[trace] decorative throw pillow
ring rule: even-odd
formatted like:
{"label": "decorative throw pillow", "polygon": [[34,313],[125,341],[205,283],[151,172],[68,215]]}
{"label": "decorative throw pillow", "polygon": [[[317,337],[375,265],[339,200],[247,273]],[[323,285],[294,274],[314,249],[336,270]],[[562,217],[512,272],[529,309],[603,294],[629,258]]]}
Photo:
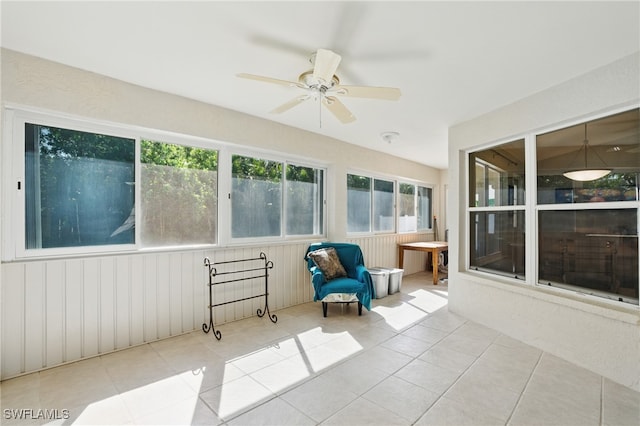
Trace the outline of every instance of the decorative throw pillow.
{"label": "decorative throw pillow", "polygon": [[346,270],[345,270],[338,257],[336,250],[332,247],[327,248],[319,249],[308,253],[308,255],[314,262],[319,269],[323,272],[324,276],[327,281],[331,280],[335,278],[347,276]]}

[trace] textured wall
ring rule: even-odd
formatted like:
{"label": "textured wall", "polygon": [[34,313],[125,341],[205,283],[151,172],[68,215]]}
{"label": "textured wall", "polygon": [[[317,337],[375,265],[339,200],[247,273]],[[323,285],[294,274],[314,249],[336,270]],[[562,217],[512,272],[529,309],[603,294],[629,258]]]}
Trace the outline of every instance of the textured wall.
{"label": "textured wall", "polygon": [[[449,167],[449,192],[454,195],[449,200],[449,215],[457,221],[455,226],[450,226],[449,278],[451,283],[449,305],[451,310],[476,321],[640,391],[640,311],[637,307],[618,305],[582,296],[566,291],[556,291],[535,285],[533,273],[528,274],[526,284],[515,284],[498,276],[488,277],[464,271],[466,260],[465,166],[466,160],[464,150],[480,145],[522,136],[527,133],[609,111],[637,107],[640,101],[640,53],[623,59],[468,122],[450,128]],[[533,271],[535,267],[535,256],[527,256],[527,271]],[[535,230],[529,222],[527,230],[535,235]],[[531,161],[528,167],[536,166]]]}

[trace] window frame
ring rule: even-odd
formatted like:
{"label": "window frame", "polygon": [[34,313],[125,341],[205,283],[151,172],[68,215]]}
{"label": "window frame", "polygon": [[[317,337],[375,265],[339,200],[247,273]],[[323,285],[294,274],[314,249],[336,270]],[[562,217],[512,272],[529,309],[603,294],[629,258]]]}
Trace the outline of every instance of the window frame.
{"label": "window frame", "polygon": [[[397,180],[396,206],[400,204],[400,195],[401,197],[400,189],[401,185],[411,185],[414,189],[414,209],[416,220],[416,230],[402,231],[400,229],[400,212],[398,207],[396,210],[396,227],[398,234],[407,234],[428,233],[434,231],[434,225],[433,218],[435,215],[434,203],[435,195],[435,190],[434,186],[421,182],[402,178]],[[431,190],[429,219],[428,222],[432,225],[428,228],[420,228],[418,219],[419,215],[419,205],[418,201],[419,193],[419,187]]]}
{"label": "window frame", "polygon": [[[620,300],[613,294],[606,296],[588,292],[580,287],[571,288],[567,287],[550,286],[540,281],[539,258],[539,211],[580,210],[603,210],[635,208],[637,213],[638,229],[640,229],[640,200],[630,201],[616,201],[601,203],[538,204],[536,139],[539,135],[603,118],[635,109],[640,108],[640,104],[631,104],[572,119],[531,130],[506,138],[468,148],[463,151],[464,157],[462,164],[464,168],[464,205],[459,211],[465,215],[464,222],[465,231],[464,240],[464,250],[459,254],[464,273],[486,278],[494,282],[523,286],[565,297],[570,295],[575,296],[584,301],[640,310],[640,302],[636,304]],[[525,279],[520,279],[499,272],[472,269],[470,265],[471,233],[470,213],[477,211],[504,211],[525,210],[525,234],[533,236],[525,239],[525,249],[528,254],[525,258]],[[488,207],[471,207],[470,202],[474,189],[470,185],[470,168],[476,165],[470,163],[470,154],[476,152],[511,142],[524,138],[525,172],[525,204]]]}
{"label": "window frame", "polygon": [[[294,156],[286,156],[259,149],[248,149],[234,146],[226,148],[224,156],[220,154],[219,165],[219,174],[224,160],[224,175],[220,177],[219,197],[219,218],[223,211],[227,225],[223,240],[230,246],[246,245],[258,242],[279,242],[327,238],[327,186],[328,173],[326,165],[306,159],[300,159]],[[231,199],[232,193],[232,160],[235,155],[282,163],[281,194],[280,236],[249,237],[233,237],[231,228],[232,214],[233,216]],[[286,193],[286,175],[287,165],[312,168],[323,171],[323,181],[320,206],[322,216],[321,221],[322,232],[318,234],[286,235],[286,210],[287,206]],[[228,201],[225,208],[220,207],[224,200]],[[218,238],[222,238],[222,228]]]}
{"label": "window frame", "polygon": [[[417,208],[418,187],[430,189],[431,193],[430,206],[432,218],[436,213],[436,205],[435,201],[436,197],[436,185],[413,179],[396,176],[388,176],[355,169],[348,169],[345,175],[354,175],[370,179],[371,185],[370,195],[371,205],[369,213],[370,223],[369,231],[348,231],[348,219],[346,220],[347,236],[352,237],[375,235],[385,235],[394,234],[405,235],[429,233],[434,233],[434,221],[430,220],[431,228],[418,229],[410,231],[399,232],[399,224],[400,218],[399,214],[400,192],[400,184],[406,184],[413,185],[415,189],[414,199],[416,203],[415,207],[417,219]],[[381,180],[393,183],[394,193],[393,202],[394,222],[394,229],[390,230],[378,231],[374,230],[374,217],[373,217],[375,205],[375,180]],[[345,205],[348,203],[348,186],[344,185],[347,199]],[[346,212],[348,216],[348,208]]]}
{"label": "window frame", "polygon": [[[471,258],[472,241],[471,232],[472,228],[471,217],[473,213],[493,213],[500,214],[506,212],[516,214],[523,212],[524,216],[524,223],[523,227],[525,236],[529,234],[528,227],[531,221],[526,208],[527,197],[530,193],[530,183],[527,179],[527,171],[530,167],[525,160],[525,203],[517,204],[518,195],[514,193],[514,204],[502,203],[490,205],[487,190],[490,185],[489,172],[508,173],[506,169],[501,168],[480,158],[476,158],[475,163],[471,164],[470,158],[471,154],[492,149],[499,146],[512,144],[522,141],[525,157],[527,153],[527,136],[518,135],[489,144],[482,145],[467,151],[465,156],[466,172],[465,223],[467,231],[466,235],[465,270],[492,276],[498,276],[511,279],[518,283],[527,282],[527,271],[531,271],[531,265],[527,262],[528,256],[525,256],[523,267],[525,271],[521,274],[517,273],[515,263],[511,272],[496,270],[479,266],[471,266]],[[477,206],[471,206],[472,200],[471,196],[475,191],[476,187],[471,188],[470,176],[472,167],[476,170],[478,164],[482,165],[484,186],[483,191],[484,198],[481,203],[476,200]],[[485,257],[493,256],[501,252],[485,253]],[[528,249],[525,237],[524,249],[526,254]]]}
{"label": "window frame", "polygon": [[[70,258],[83,256],[199,249],[208,249],[223,246],[254,245],[258,243],[326,238],[328,232],[327,199],[329,176],[327,164],[291,155],[251,148],[212,139],[69,115],[20,105],[6,104],[3,108],[3,119],[2,137],[5,142],[2,146],[2,202],[4,219],[2,225],[3,240],[2,261],[16,261],[34,259]],[[131,244],[25,249],[25,193],[24,189],[25,175],[25,123],[62,128],[76,131],[109,135],[133,140],[135,147],[134,174],[136,182],[141,182],[142,167],[141,156],[141,141],[144,140],[216,151],[218,156],[217,204],[217,240],[211,243],[174,245],[145,246],[141,233],[141,185],[135,185],[134,198],[136,213],[135,241]],[[226,201],[231,191],[231,158],[235,154],[283,163],[281,235],[277,237],[231,238],[231,203]],[[319,206],[321,234],[286,235],[286,195],[285,182],[287,165],[313,168],[322,172],[322,185]]]}
{"label": "window frame", "polygon": [[[346,222],[347,234],[351,236],[366,235],[377,235],[392,234],[396,233],[397,227],[397,196],[398,192],[397,180],[386,176],[376,175],[360,171],[347,171],[346,176],[351,175],[357,176],[369,179],[370,184],[369,197],[370,202],[369,215],[369,231],[348,231],[348,216]],[[393,185],[393,204],[391,208],[393,212],[393,225],[391,230],[375,230],[375,216],[374,218],[375,209],[376,194],[375,185],[376,181],[382,181],[390,183]],[[346,188],[347,194],[347,198],[346,205],[348,205],[348,184]],[[347,215],[348,213],[348,206],[347,208]]]}
{"label": "window frame", "polygon": [[[374,234],[373,229],[373,194],[374,178],[369,174],[364,173],[360,172],[354,172],[349,171],[345,174],[346,180],[345,190],[346,192],[346,197],[345,201],[346,213],[345,227],[346,229],[347,235],[353,236],[368,235]],[[351,175],[367,178],[369,181],[369,198],[370,202],[369,211],[369,231],[349,231],[349,193],[348,176]]]}
{"label": "window frame", "polygon": [[[140,214],[136,216],[136,235],[137,249],[144,251],[149,251],[167,249],[173,249],[203,247],[212,247],[218,245],[220,238],[220,221],[219,217],[220,191],[220,147],[205,140],[194,139],[174,136],[168,137],[163,137],[157,134],[148,134],[144,132],[140,132],[141,135],[136,142],[136,152],[137,164],[136,171],[136,182],[141,182],[136,187],[136,200],[139,204],[136,210]],[[143,185],[142,172],[143,166],[141,150],[143,141],[147,140],[153,143],[182,146],[216,152],[217,157],[216,184],[215,192],[217,197],[216,208],[216,225],[217,227],[215,240],[210,243],[196,243],[176,245],[147,245],[142,237],[142,231],[143,227],[141,221],[145,206],[143,204],[142,193]]]}
{"label": "window frame", "polygon": [[[327,236],[327,169],[323,167],[319,167],[315,165],[311,165],[307,162],[305,163],[292,160],[288,160],[284,162],[283,173],[284,177],[283,186],[283,194],[282,199],[284,216],[282,227],[284,238],[287,240],[314,238],[321,238]],[[309,168],[322,172],[322,179],[321,186],[318,191],[320,200],[319,198],[317,205],[318,209],[314,214],[319,214],[319,218],[314,219],[320,228],[320,233],[304,234],[287,234],[287,214],[289,202],[287,187],[288,180],[286,177],[289,166],[301,168]]]}
{"label": "window frame", "polygon": [[[95,122],[46,113],[5,107],[5,128],[11,132],[9,138],[5,133],[4,138],[12,143],[3,143],[3,149],[6,157],[11,159],[11,164],[4,163],[5,174],[2,179],[7,181],[3,187],[7,194],[4,200],[7,206],[4,210],[9,217],[3,223],[3,232],[5,242],[3,260],[62,257],[87,254],[132,252],[139,248],[139,236],[137,226],[133,244],[126,244],[26,249],[25,228],[26,224],[25,155],[24,149],[25,133],[25,125],[30,123],[40,126],[48,126],[82,132],[103,134],[133,140],[135,156],[134,163],[134,175],[137,182],[139,178],[139,138],[123,128],[105,123]],[[134,199],[134,206],[137,199],[138,189],[136,184]]]}
{"label": "window frame", "polygon": [[[102,134],[134,140],[135,149],[134,170],[135,182],[141,182],[141,140],[150,140],[158,142],[204,149],[218,152],[218,197],[220,193],[220,164],[224,143],[215,140],[176,133],[90,119],[20,106],[6,105],[3,108],[3,120],[2,171],[2,201],[4,218],[2,226],[3,240],[3,261],[11,261],[59,258],[70,258],[89,255],[101,255],[208,248],[217,247],[220,242],[220,233],[216,242],[204,244],[189,244],[174,246],[145,246],[141,239],[140,215],[137,209],[141,209],[141,185],[135,185],[134,202],[137,211],[134,243],[130,244],[104,245],[27,249],[25,235],[26,217],[25,198],[25,124],[29,123],[41,126],[48,126],[82,132]],[[220,224],[220,207],[218,206],[218,224]]]}

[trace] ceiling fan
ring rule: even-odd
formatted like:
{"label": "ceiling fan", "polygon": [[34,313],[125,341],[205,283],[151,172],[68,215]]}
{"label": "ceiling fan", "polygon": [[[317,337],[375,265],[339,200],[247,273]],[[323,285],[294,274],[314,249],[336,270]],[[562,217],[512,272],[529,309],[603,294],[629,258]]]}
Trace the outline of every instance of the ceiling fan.
{"label": "ceiling fan", "polygon": [[303,89],[306,92],[298,96],[272,110],[271,113],[282,113],[310,99],[318,100],[341,122],[346,124],[355,121],[355,117],[340,100],[337,96],[364,98],[384,100],[398,100],[401,95],[400,89],[388,87],[360,86],[341,85],[338,77],[335,73],[341,60],[341,56],[328,49],[319,49],[312,56],[310,60],[314,65],[313,69],[303,72],[298,78],[298,82],[277,79],[258,75],[243,73],[237,74],[238,77]]}

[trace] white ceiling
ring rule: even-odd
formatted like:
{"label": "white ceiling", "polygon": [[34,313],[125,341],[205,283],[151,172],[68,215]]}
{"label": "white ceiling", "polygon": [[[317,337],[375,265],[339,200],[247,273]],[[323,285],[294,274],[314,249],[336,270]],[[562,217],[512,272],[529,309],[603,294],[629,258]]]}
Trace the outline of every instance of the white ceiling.
{"label": "white ceiling", "polygon": [[[617,2],[266,2],[161,2],[89,1],[61,2],[1,1],[2,46],[144,86],[232,109],[412,160],[438,168],[447,168],[447,128],[562,82],[640,50],[639,1]],[[403,94],[398,102],[349,98],[341,99],[357,118],[354,123],[340,124],[325,108],[320,128],[318,105],[309,101],[279,116],[268,112],[293,97],[301,90],[237,78],[236,73],[249,73],[295,81],[300,73],[310,68],[309,55],[319,48],[331,49],[343,57],[337,73],[343,84],[399,87]],[[394,143],[383,142],[379,134],[395,130],[401,137]]]}

